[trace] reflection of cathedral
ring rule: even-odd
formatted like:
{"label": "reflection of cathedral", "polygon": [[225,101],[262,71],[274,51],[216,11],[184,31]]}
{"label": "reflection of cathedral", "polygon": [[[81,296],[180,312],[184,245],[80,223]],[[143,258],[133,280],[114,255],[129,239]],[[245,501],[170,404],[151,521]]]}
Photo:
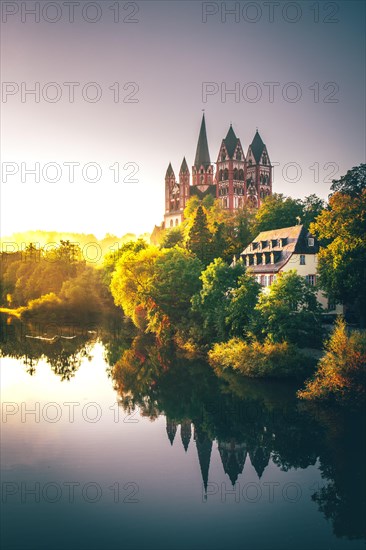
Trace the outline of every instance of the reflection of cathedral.
{"label": "reflection of cathedral", "polygon": [[259,207],[264,197],[272,194],[272,168],[267,149],[257,130],[245,156],[240,140],[236,135],[231,124],[226,136],[222,141],[216,163],[216,173],[210,159],[207,137],[205,119],[203,114],[194,164],[192,168],[192,185],[190,181],[190,172],[185,158],[184,157],[179,172],[178,182],[170,163],[165,177],[165,205],[164,224],[166,228],[179,225],[183,220],[183,212],[189,198],[195,195],[202,199],[208,195],[218,199],[222,207],[230,211],[238,210],[247,204],[253,207]]}
{"label": "reflection of cathedral", "polygon": [[[260,479],[270,460],[270,453],[264,444],[263,446],[255,446],[237,441],[232,438],[224,441],[218,441],[218,449],[225,474],[227,474],[233,486],[237,483],[238,478],[243,472],[247,456],[255,470],[259,479]],[[213,440],[209,438],[205,432],[199,427],[194,426],[194,440],[196,444],[198,457],[204,489],[206,494],[207,489]],[[191,420],[185,419],[180,422],[181,426],[181,438],[184,449],[187,450],[191,437]],[[179,422],[166,418],[166,429],[169,440],[172,446]]]}

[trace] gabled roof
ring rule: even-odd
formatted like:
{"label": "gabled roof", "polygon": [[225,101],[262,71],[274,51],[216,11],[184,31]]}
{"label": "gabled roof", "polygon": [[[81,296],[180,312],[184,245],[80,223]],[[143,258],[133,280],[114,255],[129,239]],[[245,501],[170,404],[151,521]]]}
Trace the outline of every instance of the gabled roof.
{"label": "gabled roof", "polygon": [[205,117],[203,113],[200,131],[199,136],[196,153],[194,165],[196,168],[200,168],[203,165],[206,169],[211,163],[209,153],[207,138],[205,121]]}
{"label": "gabled roof", "polygon": [[[292,254],[314,254],[318,252],[319,248],[315,239],[314,246],[309,247],[308,242],[308,238],[313,236],[307,232],[303,225],[298,225],[290,227],[261,232],[242,252],[241,256],[251,255],[249,254],[272,252],[280,258],[273,264],[266,264],[250,265],[249,271],[256,273],[277,273],[287,262]],[[262,244],[261,249],[254,247],[261,242]],[[277,244],[282,241],[282,244]]]}
{"label": "gabled roof", "polygon": [[230,123],[230,127],[224,141],[229,158],[232,159],[237,145],[238,140],[237,136],[236,136],[231,124]]}
{"label": "gabled roof", "polygon": [[258,130],[257,130],[252,142],[250,146],[254,157],[257,164],[258,163],[259,163],[261,157],[265,146],[259,134]]}
{"label": "gabled roof", "polygon": [[174,173],[171,163],[169,163],[166,173],[166,176],[164,177],[170,177],[172,174],[174,177]]}
{"label": "gabled roof", "polygon": [[180,173],[189,172],[187,163],[185,158],[184,156],[180,169]]}

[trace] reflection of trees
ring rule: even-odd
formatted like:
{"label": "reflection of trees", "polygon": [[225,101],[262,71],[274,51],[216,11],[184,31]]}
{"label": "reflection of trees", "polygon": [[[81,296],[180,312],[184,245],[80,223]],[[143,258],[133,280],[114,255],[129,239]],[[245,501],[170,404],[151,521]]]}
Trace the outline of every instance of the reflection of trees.
{"label": "reflection of trees", "polygon": [[359,443],[363,433],[364,419],[344,412],[300,402],[295,397],[296,388],[288,384],[271,381],[244,379],[233,373],[225,372],[225,378],[217,378],[203,360],[185,357],[173,350],[159,347],[154,339],[148,336],[138,336],[123,354],[112,370],[114,383],[124,409],[130,411],[138,405],[141,413],[153,418],[163,413],[167,418],[167,437],[173,442],[178,425],[181,424],[181,437],[187,447],[190,438],[189,425],[194,423],[194,436],[204,485],[207,486],[212,441],[216,438],[225,472],[234,484],[242,472],[247,454],[260,479],[270,459],[286,472],[291,468],[305,468],[319,461],[321,474],[327,484],[315,492],[312,497],[325,517],[331,520],[336,535],[351,538],[364,537],[365,485],[362,475],[365,453]]}
{"label": "reflection of trees", "polygon": [[70,328],[50,327],[51,332],[44,334],[39,327],[25,325],[14,319],[9,323],[6,318],[0,316],[0,355],[16,358],[22,361],[26,368],[27,374],[35,375],[37,365],[42,358],[52,367],[53,372],[63,380],[70,380],[79,368],[83,359],[90,357],[91,348],[94,342],[93,335],[85,331],[70,336]]}

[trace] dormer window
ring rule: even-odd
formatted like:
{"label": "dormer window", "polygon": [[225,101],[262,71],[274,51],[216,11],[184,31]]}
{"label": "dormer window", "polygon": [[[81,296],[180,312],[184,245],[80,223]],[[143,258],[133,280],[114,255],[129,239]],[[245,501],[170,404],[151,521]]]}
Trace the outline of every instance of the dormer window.
{"label": "dormer window", "polygon": [[308,239],[308,246],[310,247],[314,247],[315,242],[314,238],[310,237]]}
{"label": "dormer window", "polygon": [[236,153],[236,160],[240,160],[242,159],[241,152],[238,150]]}

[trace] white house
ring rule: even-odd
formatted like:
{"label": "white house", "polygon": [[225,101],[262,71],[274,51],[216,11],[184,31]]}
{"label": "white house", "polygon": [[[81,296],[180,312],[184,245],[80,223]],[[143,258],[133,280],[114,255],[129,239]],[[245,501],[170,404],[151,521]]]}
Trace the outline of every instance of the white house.
{"label": "white house", "polygon": [[[306,230],[302,225],[261,232],[244,250],[240,255],[246,266],[249,273],[253,274],[263,287],[269,287],[279,273],[294,270],[300,275],[304,276],[309,284],[315,286],[317,282],[317,267],[319,246],[315,237]],[[317,296],[320,303],[327,312],[339,314],[343,312],[343,307],[330,302],[323,292],[318,291]]]}

